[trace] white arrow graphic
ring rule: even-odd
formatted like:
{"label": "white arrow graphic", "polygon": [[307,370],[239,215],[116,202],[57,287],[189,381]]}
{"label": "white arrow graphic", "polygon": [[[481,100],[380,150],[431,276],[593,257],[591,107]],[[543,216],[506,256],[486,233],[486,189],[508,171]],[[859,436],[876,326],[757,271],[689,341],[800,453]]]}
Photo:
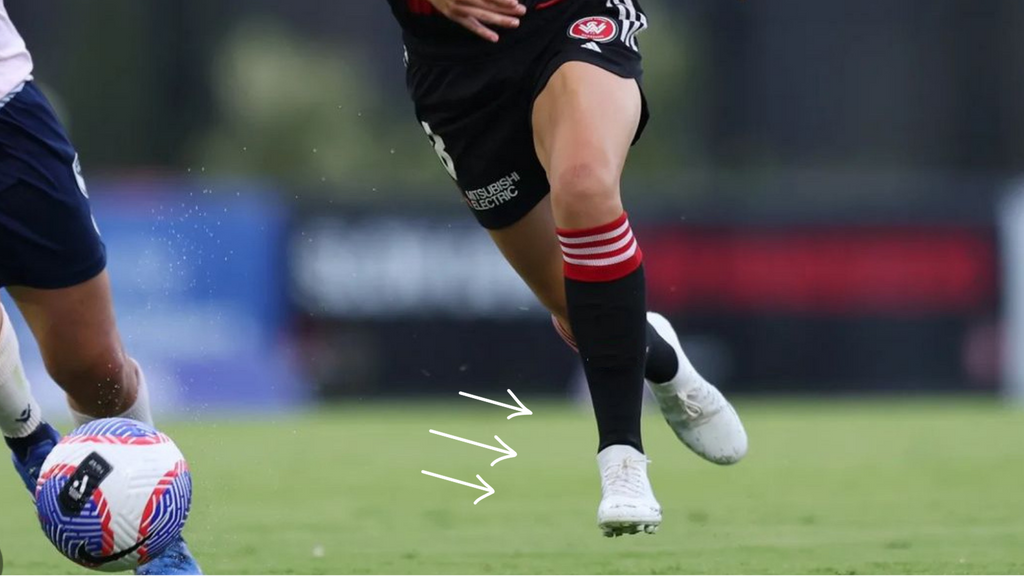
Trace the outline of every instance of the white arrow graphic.
{"label": "white arrow graphic", "polygon": [[466,482],[444,476],[424,470],[421,470],[423,474],[451,482],[466,486],[487,492],[475,500],[473,505],[475,505],[485,498],[486,498],[496,492],[480,475],[475,476],[483,485],[483,487]]}
{"label": "white arrow graphic", "polygon": [[499,457],[491,463],[492,468],[497,463],[505,459],[517,457],[517,453],[501,440],[498,436],[493,436],[505,449],[498,448],[452,435],[430,429],[430,433],[469,444],[501,453],[505,454],[505,456]]}
{"label": "white arrow graphic", "polygon": [[509,420],[517,416],[532,415],[532,411],[525,407],[525,406],[515,395],[509,388],[508,393],[519,406],[513,406],[477,396],[463,392],[459,392],[460,395],[466,397],[516,411],[516,412],[507,417]]}

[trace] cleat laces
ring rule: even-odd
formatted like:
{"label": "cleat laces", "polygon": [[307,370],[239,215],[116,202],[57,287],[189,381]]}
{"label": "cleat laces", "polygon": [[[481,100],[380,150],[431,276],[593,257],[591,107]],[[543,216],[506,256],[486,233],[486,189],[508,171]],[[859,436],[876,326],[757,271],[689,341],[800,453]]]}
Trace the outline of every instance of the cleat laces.
{"label": "cleat laces", "polygon": [[718,402],[709,384],[703,383],[687,390],[677,392],[676,396],[679,400],[685,416],[682,420],[689,426],[696,426],[704,423],[721,411],[723,405]]}
{"label": "cleat laces", "polygon": [[680,392],[678,396],[682,403],[684,410],[689,418],[694,421],[703,415],[703,408],[697,401],[693,400],[687,392]]}
{"label": "cleat laces", "polygon": [[621,495],[627,495],[631,497],[641,498],[647,495],[647,487],[644,464],[651,460],[627,457],[622,462],[608,466],[602,472],[602,478],[604,485],[608,491]]}

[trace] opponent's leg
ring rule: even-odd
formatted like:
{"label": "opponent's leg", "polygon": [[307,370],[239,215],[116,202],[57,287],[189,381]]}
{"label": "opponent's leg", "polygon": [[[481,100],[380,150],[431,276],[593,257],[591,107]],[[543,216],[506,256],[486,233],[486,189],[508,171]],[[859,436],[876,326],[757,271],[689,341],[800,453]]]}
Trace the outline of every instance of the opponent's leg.
{"label": "opponent's leg", "polygon": [[[72,287],[53,290],[45,290],[20,287],[9,289],[30,326],[39,344],[45,365],[52,378],[65,390],[73,419],[79,425],[99,418],[112,417],[129,418],[153,425],[148,392],[143,374],[137,363],[124,350],[116,325],[108,274],[104,271],[92,279]],[[164,553],[136,569],[136,574],[201,574],[200,569],[183,538],[179,538]]]}
{"label": "opponent's leg", "polygon": [[[107,275],[103,273],[91,280],[70,288],[45,290],[17,287],[8,288],[29,324],[37,340],[49,373],[66,390],[73,420],[79,425],[97,418],[121,416],[152,424],[147,392],[138,366],[123,351],[115,325]],[[0,330],[0,426],[12,451],[15,466],[30,492],[34,492],[35,482],[44,459],[59,439],[59,433],[41,419],[40,409],[32,398],[21,363],[18,344],[5,310]]]}
{"label": "opponent's leg", "polygon": [[50,290],[21,287],[8,288],[38,341],[45,366],[51,376],[66,392],[73,419],[79,425],[98,418],[115,417],[131,418],[152,425],[153,421],[144,379],[138,365],[125,352],[116,325],[108,275],[103,271],[97,276],[76,286]]}
{"label": "opponent's leg", "polygon": [[603,498],[598,510],[599,524],[607,536],[656,530],[661,521],[661,511],[648,482],[640,429],[646,349],[646,298],[641,249],[633,235],[621,202],[619,183],[623,166],[640,121],[642,102],[637,81],[624,79],[588,63],[568,62],[556,71],[534,103],[533,126],[537,153],[551,183],[551,202],[563,259],[567,313],[583,363],[592,397],[599,433],[598,463],[602,477]]}
{"label": "opponent's leg", "polygon": [[[17,149],[18,154],[4,156],[5,182],[15,182],[0,193],[0,243],[17,253],[15,279],[6,282],[48,288],[8,287],[38,342],[48,371],[66,392],[73,417],[78,424],[102,417],[121,416],[152,424],[148,396],[140,370],[124,351],[115,324],[108,277],[103,270],[106,260],[104,247],[94,223],[77,155],[47,99],[32,82],[26,82],[21,90],[0,109],[0,141]],[[181,538],[163,554],[140,569],[163,574],[198,573],[199,569]],[[42,464],[58,435],[52,430],[52,438],[40,438],[27,449],[31,463]],[[31,492],[39,469],[29,464],[19,468]],[[18,467],[18,448],[14,461]]]}
{"label": "opponent's leg", "polygon": [[6,310],[0,304],[0,431],[12,452],[12,459],[16,470],[29,491],[33,493],[40,468],[46,457],[59,440],[59,433],[41,419],[41,409],[33,396],[22,365],[18,341]]}

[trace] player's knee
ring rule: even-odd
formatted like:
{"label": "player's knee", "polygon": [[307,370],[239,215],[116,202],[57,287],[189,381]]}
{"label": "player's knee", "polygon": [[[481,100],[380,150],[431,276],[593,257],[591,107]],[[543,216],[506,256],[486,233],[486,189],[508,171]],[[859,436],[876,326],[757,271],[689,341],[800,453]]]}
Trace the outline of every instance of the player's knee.
{"label": "player's knee", "polygon": [[127,392],[125,378],[126,373],[129,369],[129,362],[123,351],[119,347],[90,353],[63,356],[46,363],[50,375],[79,405],[91,407],[90,414],[98,416],[113,416],[123,411],[124,397]]}
{"label": "player's knee", "polygon": [[578,214],[585,213],[590,210],[603,208],[606,204],[615,204],[619,202],[619,172],[613,168],[591,160],[580,160],[556,169],[549,176],[552,192],[552,202],[556,211],[566,211]]}

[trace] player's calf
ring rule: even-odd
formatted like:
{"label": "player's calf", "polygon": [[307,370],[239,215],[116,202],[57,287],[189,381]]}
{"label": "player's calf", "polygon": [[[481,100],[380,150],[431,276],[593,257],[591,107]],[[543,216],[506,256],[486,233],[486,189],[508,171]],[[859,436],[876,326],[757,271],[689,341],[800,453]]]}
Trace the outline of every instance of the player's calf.
{"label": "player's calf", "polygon": [[56,383],[67,392],[73,410],[95,419],[113,417],[117,416],[135,403],[137,392],[136,378],[133,367],[123,351],[119,347],[109,346],[97,351],[86,351],[70,354],[50,354],[46,363],[47,371]]}
{"label": "player's calf", "polygon": [[144,380],[138,366],[126,353],[117,329],[108,274],[103,272],[90,279],[70,287],[48,290],[14,286],[10,290],[36,337],[47,371],[67,394],[72,416],[77,426],[98,418],[125,417],[152,424]]}
{"label": "player's calf", "polygon": [[143,372],[135,360],[124,356],[125,362],[119,365],[118,371],[109,376],[105,364],[96,365],[95,372],[82,372],[79,379],[59,382],[68,393],[69,407],[75,425],[81,425],[97,419],[115,417],[132,419],[153,426],[148,389]]}
{"label": "player's calf", "polygon": [[137,363],[122,352],[111,355],[109,361],[101,357],[89,364],[77,367],[70,372],[51,371],[51,376],[67,392],[69,408],[75,425],[81,425],[97,419],[117,417],[128,418],[153,425],[148,390],[143,373]]}

